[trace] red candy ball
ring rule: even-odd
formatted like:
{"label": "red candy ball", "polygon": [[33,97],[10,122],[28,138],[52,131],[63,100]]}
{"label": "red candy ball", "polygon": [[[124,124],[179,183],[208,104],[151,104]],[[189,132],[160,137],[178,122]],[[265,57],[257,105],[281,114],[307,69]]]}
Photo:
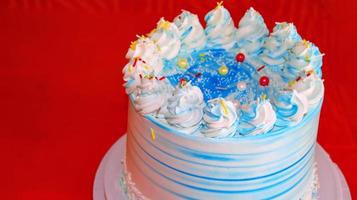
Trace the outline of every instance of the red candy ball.
{"label": "red candy ball", "polygon": [[269,85],[269,78],[266,76],[262,76],[259,81],[259,82],[262,87],[263,85],[264,87]]}
{"label": "red candy ball", "polygon": [[239,62],[243,62],[245,58],[245,55],[242,53],[238,53],[236,57],[236,60]]}

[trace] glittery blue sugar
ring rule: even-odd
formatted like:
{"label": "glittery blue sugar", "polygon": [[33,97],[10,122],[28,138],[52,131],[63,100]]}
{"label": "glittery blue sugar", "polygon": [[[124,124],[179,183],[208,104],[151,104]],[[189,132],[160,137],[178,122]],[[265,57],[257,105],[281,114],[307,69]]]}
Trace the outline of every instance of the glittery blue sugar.
{"label": "glittery blue sugar", "polygon": [[[236,55],[228,52],[223,49],[206,49],[194,52],[190,54],[182,53],[172,60],[165,62],[165,69],[170,69],[166,73],[170,75],[166,76],[172,85],[176,86],[182,78],[191,82],[191,84],[200,88],[204,96],[205,101],[219,97],[223,97],[224,98],[231,95],[242,103],[246,103],[255,99],[259,93],[257,90],[257,83],[253,76],[256,71],[253,67],[245,63],[238,63],[236,60]],[[186,70],[180,69],[177,65],[177,60],[181,58],[187,58],[190,67]],[[240,91],[237,87],[237,82],[245,82],[247,86],[245,90]],[[219,74],[219,68],[225,65],[228,69],[228,73],[224,75]]]}

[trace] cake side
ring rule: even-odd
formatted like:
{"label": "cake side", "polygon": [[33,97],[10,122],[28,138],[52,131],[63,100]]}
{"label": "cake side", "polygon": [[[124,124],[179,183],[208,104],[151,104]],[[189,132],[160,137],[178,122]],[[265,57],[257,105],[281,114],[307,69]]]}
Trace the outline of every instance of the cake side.
{"label": "cake side", "polygon": [[176,134],[153,123],[138,113],[130,105],[129,112],[127,151],[126,161],[128,169],[136,186],[148,199],[218,199],[222,198],[233,199],[289,199],[296,199],[303,196],[305,191],[309,189],[313,171],[314,159],[314,151],[318,125],[320,107],[316,108],[301,124],[287,131],[259,138],[245,138],[241,140],[228,140],[218,141],[207,138],[198,139],[193,136],[188,137],[181,134]]}

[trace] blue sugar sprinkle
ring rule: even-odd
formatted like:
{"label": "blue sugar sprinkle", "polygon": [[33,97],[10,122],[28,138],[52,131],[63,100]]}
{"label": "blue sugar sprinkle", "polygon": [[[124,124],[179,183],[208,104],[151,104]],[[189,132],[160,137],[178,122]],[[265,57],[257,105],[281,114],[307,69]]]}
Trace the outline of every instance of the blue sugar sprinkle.
{"label": "blue sugar sprinkle", "polygon": [[[181,78],[191,81],[191,84],[200,88],[203,94],[205,101],[219,97],[226,97],[233,94],[237,100],[238,100],[242,103],[247,103],[257,98],[261,92],[258,86],[258,81],[253,77],[256,72],[255,68],[246,63],[239,63],[237,62],[234,54],[228,52],[223,49],[206,49],[194,52],[190,54],[182,53],[176,58],[169,61],[165,62],[165,66],[167,77],[170,82],[173,86],[176,86]],[[180,69],[177,65],[178,58],[186,58],[189,63],[189,68],[185,70]],[[220,75],[217,70],[223,65],[227,66],[229,70],[226,75]],[[240,91],[237,88],[237,82],[245,82],[247,86],[246,90]],[[200,76],[196,77],[198,73]]]}

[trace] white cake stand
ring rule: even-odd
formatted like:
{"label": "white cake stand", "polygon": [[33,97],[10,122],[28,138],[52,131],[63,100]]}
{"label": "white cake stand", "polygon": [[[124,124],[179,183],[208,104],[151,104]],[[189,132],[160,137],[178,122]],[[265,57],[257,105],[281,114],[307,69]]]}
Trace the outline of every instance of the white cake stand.
{"label": "white cake stand", "polygon": [[[94,183],[93,194],[94,200],[127,200],[121,188],[119,183],[122,173],[123,168],[121,162],[124,158],[126,147],[126,133],[114,144],[106,154],[101,162],[97,171]],[[351,200],[351,197],[349,189],[345,179],[341,171],[335,163],[333,163],[326,151],[319,145],[317,145],[316,156],[320,186],[318,194],[320,200]]]}

